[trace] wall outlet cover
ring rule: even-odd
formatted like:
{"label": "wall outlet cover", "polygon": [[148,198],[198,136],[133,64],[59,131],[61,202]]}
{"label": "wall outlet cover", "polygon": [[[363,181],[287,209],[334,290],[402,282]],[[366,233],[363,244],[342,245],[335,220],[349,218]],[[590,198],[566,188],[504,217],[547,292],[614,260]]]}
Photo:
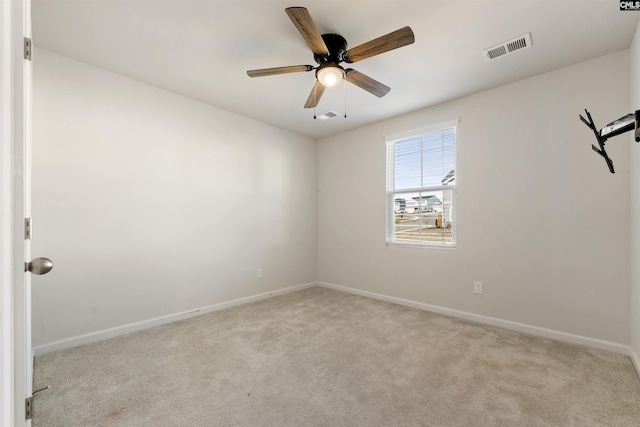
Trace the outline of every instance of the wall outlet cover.
{"label": "wall outlet cover", "polygon": [[473,289],[474,293],[478,294],[482,294],[483,292],[483,286],[482,282],[474,281],[473,285]]}

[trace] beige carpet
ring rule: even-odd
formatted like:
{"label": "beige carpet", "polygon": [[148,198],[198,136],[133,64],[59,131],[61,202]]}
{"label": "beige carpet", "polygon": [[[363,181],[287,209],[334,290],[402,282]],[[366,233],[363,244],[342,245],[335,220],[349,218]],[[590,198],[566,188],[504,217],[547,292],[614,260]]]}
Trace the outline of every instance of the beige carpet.
{"label": "beige carpet", "polygon": [[33,427],[200,426],[640,426],[640,382],[628,357],[480,325],[314,286],[309,289],[167,325],[94,344],[38,356],[35,365],[35,389],[51,384],[51,389],[35,396]]}

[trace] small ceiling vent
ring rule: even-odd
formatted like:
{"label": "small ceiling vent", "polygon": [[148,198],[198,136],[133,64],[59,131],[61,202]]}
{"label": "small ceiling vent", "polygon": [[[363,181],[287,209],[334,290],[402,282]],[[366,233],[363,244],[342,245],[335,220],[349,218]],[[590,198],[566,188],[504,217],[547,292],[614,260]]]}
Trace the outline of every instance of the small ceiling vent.
{"label": "small ceiling vent", "polygon": [[317,119],[324,120],[326,120],[335,117],[339,115],[337,112],[330,110],[329,110],[317,116]]}
{"label": "small ceiling vent", "polygon": [[484,50],[483,54],[487,62],[494,60],[500,57],[505,56],[520,50],[527,48],[531,46],[531,42],[530,33],[528,33],[511,40],[510,40]]}

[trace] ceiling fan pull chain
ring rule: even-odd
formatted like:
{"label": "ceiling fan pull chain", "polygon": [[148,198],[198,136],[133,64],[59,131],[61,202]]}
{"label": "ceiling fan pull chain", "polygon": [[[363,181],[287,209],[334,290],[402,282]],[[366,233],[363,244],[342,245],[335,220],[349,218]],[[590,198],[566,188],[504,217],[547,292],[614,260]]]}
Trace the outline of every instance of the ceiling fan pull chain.
{"label": "ceiling fan pull chain", "polygon": [[316,88],[315,84],[313,88],[314,98],[314,120],[318,119],[317,118],[316,114],[317,112],[317,95]]}
{"label": "ceiling fan pull chain", "polygon": [[345,77],[344,82],[344,117],[346,120],[347,116],[347,81]]}

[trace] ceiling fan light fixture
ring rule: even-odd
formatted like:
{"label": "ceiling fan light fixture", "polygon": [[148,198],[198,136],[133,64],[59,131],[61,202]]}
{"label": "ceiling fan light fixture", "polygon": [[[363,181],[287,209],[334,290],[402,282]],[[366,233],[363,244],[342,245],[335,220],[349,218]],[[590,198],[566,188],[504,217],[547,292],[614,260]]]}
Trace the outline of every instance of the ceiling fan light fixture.
{"label": "ceiling fan light fixture", "polygon": [[316,78],[323,86],[328,87],[332,87],[336,85],[345,78],[345,74],[344,69],[336,64],[330,63],[326,63],[321,65],[316,72]]}

